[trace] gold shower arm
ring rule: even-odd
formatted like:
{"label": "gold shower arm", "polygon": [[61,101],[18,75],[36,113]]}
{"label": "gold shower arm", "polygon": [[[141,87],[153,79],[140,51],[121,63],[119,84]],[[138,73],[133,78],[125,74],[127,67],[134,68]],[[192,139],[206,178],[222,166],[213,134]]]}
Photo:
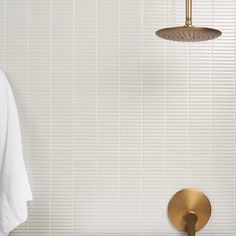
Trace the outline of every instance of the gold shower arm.
{"label": "gold shower arm", "polygon": [[186,18],[185,25],[187,26],[191,26],[192,24],[192,0],[186,0],[186,4],[185,9]]}
{"label": "gold shower arm", "polygon": [[188,236],[195,236],[196,226],[195,228],[198,217],[197,216],[194,212],[190,211],[186,216],[185,218],[186,224],[187,224],[186,229]]}

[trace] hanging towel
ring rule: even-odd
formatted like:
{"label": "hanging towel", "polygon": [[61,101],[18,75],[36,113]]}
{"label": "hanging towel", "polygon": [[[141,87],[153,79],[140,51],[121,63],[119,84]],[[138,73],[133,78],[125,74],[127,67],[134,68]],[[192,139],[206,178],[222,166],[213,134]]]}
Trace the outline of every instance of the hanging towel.
{"label": "hanging towel", "polygon": [[27,201],[32,200],[32,195],[27,175],[22,152],[21,134],[18,115],[16,106],[13,94],[4,72],[0,71],[0,236],[6,236],[15,228],[26,220],[28,215],[27,210]]}

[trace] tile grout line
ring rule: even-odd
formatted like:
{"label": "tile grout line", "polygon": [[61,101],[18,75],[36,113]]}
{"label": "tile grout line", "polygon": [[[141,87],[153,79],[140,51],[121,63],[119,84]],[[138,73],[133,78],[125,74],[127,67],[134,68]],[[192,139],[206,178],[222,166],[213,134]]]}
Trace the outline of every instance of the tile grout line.
{"label": "tile grout line", "polygon": [[[27,163],[28,165],[29,159],[28,161],[29,155],[29,128],[30,114],[29,116],[30,107],[29,100],[30,102],[30,97],[29,93],[30,89],[30,76],[29,67],[30,62],[29,58],[30,56],[29,49],[30,51],[29,42],[30,21],[30,5],[29,0],[27,0],[27,85],[26,85],[27,87],[26,92],[27,90],[26,101],[26,129],[27,135],[26,133],[27,139]],[[27,235],[30,235],[29,230],[30,232],[30,219],[28,219],[27,226]],[[31,177],[31,173],[30,170],[27,165],[27,172],[29,173],[29,177]]]}
{"label": "tile grout line", "polygon": [[98,0],[95,0],[95,5],[96,10],[95,17],[95,69],[96,73],[95,78],[95,85],[96,93],[95,91],[96,109],[95,113],[96,119],[96,159],[95,163],[96,167],[96,221],[95,225],[96,223],[95,231],[96,229],[95,235],[99,235],[98,228],[98,157],[98,134]]}
{"label": "tile grout line", "polygon": [[188,43],[187,48],[187,182],[189,187],[190,185],[190,175],[191,165],[190,148],[190,95],[191,97],[190,92],[190,43]]}
{"label": "tile grout line", "polygon": [[[210,132],[210,162],[213,163],[213,157],[212,159],[213,153],[213,145],[212,141],[213,133],[213,93],[214,95],[213,90],[213,43],[211,40],[211,46],[210,51],[211,55],[210,60],[210,98],[211,110],[210,108],[211,114]],[[211,0],[211,27],[213,24],[213,10],[214,6],[213,4],[213,0]],[[212,235],[212,226],[210,223],[209,227],[210,231],[210,235]],[[211,192],[212,192],[212,186],[208,186]],[[212,173],[212,170],[210,166],[210,170]]]}
{"label": "tile grout line", "polygon": [[50,227],[49,230],[50,236],[52,235],[52,160],[53,156],[52,145],[52,104],[52,1],[54,0],[49,0],[50,5],[49,28],[49,71],[50,75],[49,82],[49,98],[50,96],[49,103],[50,110],[49,113],[49,133],[50,137],[49,144],[50,155],[49,158],[49,173],[50,171],[49,178],[49,202],[49,226]]}
{"label": "tile grout line", "polygon": [[4,31],[3,46],[3,58],[4,70],[6,70],[6,47],[7,31],[7,14],[6,10],[7,12],[6,5],[6,0],[3,0],[4,17]]}
{"label": "tile grout line", "polygon": [[[236,124],[235,126],[236,119],[235,121],[236,116],[235,112],[236,106],[236,101],[235,103],[236,97],[236,91],[235,87],[236,85],[235,81],[236,75],[236,70],[235,66],[234,66],[234,70],[233,75],[234,73],[233,80],[233,96],[234,100],[233,107],[234,108],[233,113],[233,125],[234,123],[233,131],[234,129],[233,142],[235,145],[236,141]],[[234,157],[233,165],[233,200],[233,217],[235,220],[236,200],[236,196],[235,198],[236,190],[236,173],[235,175],[236,169],[236,163],[235,159]],[[234,45],[234,58],[233,56],[234,61],[234,65],[236,64],[236,45]],[[236,31],[236,17],[234,15],[234,28]],[[233,151],[234,155],[233,156],[235,157],[236,152],[236,148],[234,144],[234,148]],[[234,4],[234,11],[236,14],[236,1]],[[235,39],[236,34],[235,32],[236,32],[235,30],[234,32],[234,41]]]}
{"label": "tile grout line", "polygon": [[141,206],[141,234],[143,233],[143,229],[144,209],[144,153],[145,155],[144,150],[144,35],[143,37],[144,31],[144,0],[141,0],[141,86],[142,110],[142,117],[141,115],[142,122],[141,126],[142,124],[141,143],[141,152],[142,150],[141,157],[142,155],[141,164]]}
{"label": "tile grout line", "polygon": [[[167,167],[166,162],[167,164],[167,42],[168,41],[164,40],[164,102],[164,143],[164,149],[163,172],[163,194],[164,200],[167,196],[166,191],[167,179],[166,175],[167,171],[166,172]],[[165,15],[164,20],[166,26],[167,24],[168,6],[168,2],[166,2],[165,5]],[[165,236],[167,233],[166,229],[163,229]],[[165,200],[162,202],[165,203]]]}
{"label": "tile grout line", "polygon": [[121,235],[121,70],[121,54],[120,52],[121,44],[120,40],[121,36],[121,17],[120,19],[121,13],[121,0],[118,0],[118,101],[119,99],[118,106],[118,120],[119,124],[118,145],[119,164],[119,235]]}
{"label": "tile grout line", "polygon": [[75,148],[75,94],[76,90],[75,83],[75,0],[72,0],[72,59],[73,63],[72,68],[72,129],[73,127],[72,136],[73,136],[72,141],[73,155],[72,153],[73,159],[73,223],[72,221],[73,227],[73,234],[76,235],[76,211],[75,203],[76,189],[75,178],[76,168],[75,163],[76,165],[75,156],[76,151]]}

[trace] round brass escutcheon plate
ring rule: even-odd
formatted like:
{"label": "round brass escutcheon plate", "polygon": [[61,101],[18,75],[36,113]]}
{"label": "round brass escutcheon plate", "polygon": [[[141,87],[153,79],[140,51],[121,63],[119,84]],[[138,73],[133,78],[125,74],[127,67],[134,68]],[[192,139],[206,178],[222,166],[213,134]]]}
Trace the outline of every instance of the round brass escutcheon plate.
{"label": "round brass escutcheon plate", "polygon": [[179,229],[183,231],[186,231],[186,223],[185,218],[188,213],[192,211],[193,212],[197,215],[198,219],[195,226],[196,231],[197,231],[204,227],[207,223],[210,217],[211,213],[211,205],[208,198],[207,197],[204,193],[199,190],[191,188],[187,188],[177,192],[171,199],[168,206],[168,215],[171,222]]}

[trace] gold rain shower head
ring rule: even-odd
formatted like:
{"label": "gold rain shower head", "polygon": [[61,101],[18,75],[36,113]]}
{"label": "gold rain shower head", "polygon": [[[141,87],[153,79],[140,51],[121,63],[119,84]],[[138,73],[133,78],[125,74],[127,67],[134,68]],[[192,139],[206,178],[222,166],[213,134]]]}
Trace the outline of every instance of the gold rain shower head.
{"label": "gold rain shower head", "polygon": [[157,31],[156,30],[156,35],[163,39],[175,41],[190,42],[194,42],[205,41],[214,39],[218,37],[222,34],[222,32],[216,29],[210,28],[193,26],[192,23],[192,0],[186,0],[186,11],[185,9],[186,18],[185,25],[183,26],[167,28],[161,29]]}

